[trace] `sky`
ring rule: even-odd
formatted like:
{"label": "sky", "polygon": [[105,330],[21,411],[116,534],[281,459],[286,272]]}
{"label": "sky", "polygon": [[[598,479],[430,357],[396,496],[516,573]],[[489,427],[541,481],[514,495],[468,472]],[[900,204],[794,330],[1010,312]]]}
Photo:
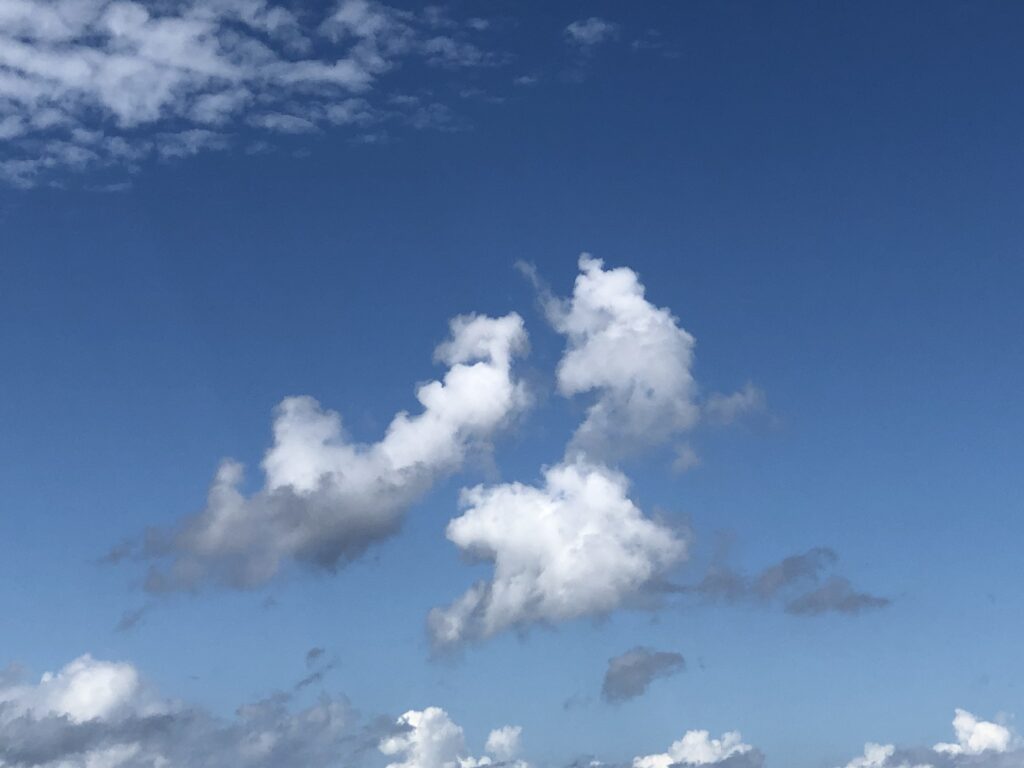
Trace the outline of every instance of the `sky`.
{"label": "sky", "polygon": [[430,5],[246,0],[0,0],[0,768],[480,768],[670,768],[1018,768],[1024,765],[1024,593],[1020,581],[1024,243],[1023,6],[1007,2],[544,2]]}

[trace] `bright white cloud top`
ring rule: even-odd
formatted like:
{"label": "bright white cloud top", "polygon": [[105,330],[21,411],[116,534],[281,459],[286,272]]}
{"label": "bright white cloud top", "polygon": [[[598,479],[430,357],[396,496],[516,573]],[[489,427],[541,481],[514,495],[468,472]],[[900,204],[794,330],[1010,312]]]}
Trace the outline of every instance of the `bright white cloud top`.
{"label": "bright white cloud top", "polygon": [[369,545],[395,532],[407,507],[425,493],[438,478],[460,467],[469,448],[483,444],[528,402],[525,387],[512,376],[513,360],[527,349],[527,336],[521,318],[514,313],[503,317],[461,316],[451,321],[451,338],[436,349],[435,357],[450,367],[443,379],[419,386],[416,396],[424,410],[416,415],[397,413],[380,442],[368,445],[352,443],[344,436],[340,416],[307,397],[287,397],[278,407],[274,425],[274,444],[263,459],[264,488],[250,497],[241,492],[242,466],[230,460],[221,465],[203,511],[183,523],[177,531],[149,538],[147,554],[170,562],[151,571],[147,587],[153,591],[191,589],[212,583],[242,588],[260,585],[275,577],[284,561],[296,561],[332,569],[361,554]]}
{"label": "bright white cloud top", "polygon": [[601,260],[584,253],[579,260],[579,272],[571,299],[547,301],[549,319],[557,330],[567,337],[567,347],[557,370],[558,391],[567,396],[594,393],[595,399],[570,444],[569,453],[581,451],[593,456],[613,456],[631,448],[656,444],[696,425],[701,411],[696,401],[697,389],[692,370],[695,341],[669,309],[656,307],[645,298],[645,289],[634,270],[625,267],[605,270]]}
{"label": "bright white cloud top", "polygon": [[673,765],[715,765],[735,756],[746,755],[753,752],[753,746],[743,743],[741,734],[736,731],[727,732],[719,738],[712,738],[707,730],[692,730],[685,733],[681,739],[673,743],[665,753],[655,754],[637,757],[632,761],[633,768],[668,768]]}
{"label": "bright white cloud top", "polygon": [[490,636],[507,628],[608,613],[639,593],[650,581],[686,555],[686,541],[669,527],[647,519],[628,497],[628,481],[622,473],[581,461],[560,464],[545,470],[543,487],[512,483],[495,486],[478,486],[463,492],[462,503],[466,511],[448,524],[447,537],[470,557],[495,563],[493,579],[475,585],[449,607],[432,610],[428,622],[434,643],[443,646]]}
{"label": "bright white cloud top", "polygon": [[[467,755],[463,729],[451,720],[447,712],[439,707],[429,707],[423,710],[410,710],[398,718],[397,725],[402,731],[383,740],[379,744],[379,752],[398,761],[388,763],[387,768],[475,768],[492,764],[495,760],[508,761],[518,749],[521,728],[517,726],[506,726],[492,731],[488,739],[486,748],[489,754],[478,758]],[[526,764],[520,761],[517,768],[526,768]]]}

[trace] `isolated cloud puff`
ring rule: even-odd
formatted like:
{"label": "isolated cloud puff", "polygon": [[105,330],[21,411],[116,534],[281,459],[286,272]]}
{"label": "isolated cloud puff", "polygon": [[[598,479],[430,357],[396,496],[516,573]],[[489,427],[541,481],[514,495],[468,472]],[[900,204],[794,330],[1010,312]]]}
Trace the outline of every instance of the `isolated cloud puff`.
{"label": "isolated cloud puff", "polygon": [[580,273],[576,280],[572,297],[566,300],[549,299],[546,303],[548,317],[554,328],[567,337],[567,347],[557,369],[558,390],[565,396],[593,393],[595,398],[567,451],[595,457],[616,457],[634,447],[656,444],[695,425],[700,415],[696,384],[692,373],[694,337],[681,327],[677,318],[666,308],[660,308],[647,301],[644,288],[635,272],[625,267],[605,270],[601,260],[584,253],[579,259]]}
{"label": "isolated cloud puff", "polygon": [[1005,725],[982,720],[964,709],[956,709],[953,724],[957,741],[949,743],[939,743],[930,748],[903,748],[890,744],[866,743],[863,755],[853,758],[845,768],[1013,768],[1024,764],[1024,750],[1020,739]]}
{"label": "isolated cloud puff", "polygon": [[648,687],[655,679],[668,677],[685,670],[685,661],[681,653],[658,651],[642,646],[638,646],[609,659],[602,687],[602,696],[607,702],[620,703],[637,697],[645,693]]}
{"label": "isolated cloud puff", "polygon": [[565,28],[566,39],[573,44],[583,47],[593,46],[615,38],[618,34],[619,28],[617,24],[599,17],[590,17],[586,19],[573,21]]}
{"label": "isolated cloud puff", "polygon": [[[447,712],[439,707],[429,707],[423,710],[410,710],[399,717],[397,721],[398,732],[382,740],[378,747],[381,753],[396,760],[388,764],[386,768],[474,768],[492,764],[495,759],[507,761],[517,749],[521,727],[507,726],[491,732],[485,749],[491,754],[480,757],[472,757],[467,754],[463,729],[451,720]],[[518,761],[517,768],[526,768],[526,764]]]}
{"label": "isolated cloud puff", "polygon": [[432,609],[427,622],[434,643],[442,647],[471,639],[488,637],[500,631],[537,622],[553,622],[608,613],[642,591],[657,576],[686,555],[686,542],[677,532],[644,516],[628,497],[628,481],[624,475],[606,467],[577,460],[547,468],[541,487],[515,483],[471,488],[462,492],[463,514],[448,523],[447,538],[472,558],[495,563],[492,579],[478,583],[448,607]]}
{"label": "isolated cloud puff", "polygon": [[185,0],[169,3],[122,0],[8,0],[0,4],[0,179],[23,187],[38,183],[49,172],[115,165],[130,169],[146,157],[179,157],[228,145],[232,130],[246,124],[274,132],[308,132],[339,125],[361,125],[387,116],[366,101],[381,77],[403,60],[414,59],[448,68],[490,65],[496,58],[464,38],[477,28],[469,24],[449,24],[439,35],[437,13],[414,14],[371,0],[339,0],[325,17],[307,24],[308,14],[294,14],[289,5],[261,0]]}
{"label": "isolated cloud puff", "polygon": [[633,768],[668,768],[674,765],[704,765],[727,766],[731,768],[758,768],[764,763],[761,753],[748,744],[743,743],[741,734],[736,730],[722,734],[719,738],[712,738],[707,730],[692,730],[686,732],[681,739],[673,743],[665,753],[635,757],[632,763]]}
{"label": "isolated cloud puff", "polygon": [[397,413],[381,440],[369,445],[353,443],[344,436],[339,414],[325,410],[311,397],[289,397],[278,406],[274,423],[274,444],[263,459],[264,487],[250,496],[239,490],[244,475],[240,464],[226,460],[218,470],[204,509],[169,532],[150,533],[143,553],[156,561],[147,581],[149,591],[193,589],[213,583],[238,588],[256,587],[275,577],[284,562],[295,561],[332,570],[360,555],[369,545],[395,532],[405,511],[440,477],[459,468],[470,448],[485,442],[528,402],[524,386],[512,376],[513,359],[526,350],[527,338],[520,316],[512,314],[503,317],[463,316],[451,320],[451,338],[437,348],[435,357],[450,367],[443,378],[418,387],[420,414]]}

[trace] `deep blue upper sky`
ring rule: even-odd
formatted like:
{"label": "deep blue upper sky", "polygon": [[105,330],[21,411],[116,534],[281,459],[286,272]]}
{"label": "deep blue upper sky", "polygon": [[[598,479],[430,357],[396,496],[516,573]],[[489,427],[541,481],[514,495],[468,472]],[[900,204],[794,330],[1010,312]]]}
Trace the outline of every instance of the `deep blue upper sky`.
{"label": "deep blue upper sky", "polygon": [[[991,719],[1024,710],[1024,597],[1020,577],[1024,347],[1024,97],[1024,7],[1014,3],[540,3],[449,6],[451,20],[490,19],[470,40],[494,60],[435,66],[407,56],[358,95],[379,111],[406,95],[434,105],[435,121],[376,114],[359,123],[290,134],[251,126],[249,105],[216,129],[227,145],[180,158],[54,165],[0,192],[0,665],[18,661],[35,676],[82,655],[129,661],[162,693],[228,718],[239,703],[288,688],[306,673],[305,652],[319,646],[337,665],[301,696],[343,692],[360,711],[389,716],[435,704],[463,726],[474,755],[490,727],[522,724],[525,760],[546,767],[589,755],[611,762],[663,751],[689,729],[740,730],[774,768],[842,766],[869,741],[911,745],[950,741],[954,707]],[[674,595],[658,610],[623,610],[495,635],[450,658],[433,658],[424,618],[492,571],[489,563],[468,565],[443,534],[466,485],[538,480],[559,459],[591,400],[557,394],[554,374],[564,346],[515,262],[530,262],[556,295],[571,296],[580,251],[637,272],[654,307],[667,307],[696,339],[694,373],[702,398],[754,385],[766,404],[729,425],[700,424],[684,436],[700,466],[672,471],[674,441],[620,460],[639,509],[693,530],[692,558],[669,573],[674,583],[697,584],[726,540],[730,567],[753,574],[789,555],[827,546],[839,554],[836,569],[858,589],[893,601],[873,611],[791,616],[773,604]],[[507,314],[522,314],[532,349],[519,365],[535,404],[495,441],[494,453],[442,478],[410,508],[401,531],[334,575],[297,566],[260,588],[151,596],[143,589],[146,563],[96,564],[113,546],[202,509],[219,460],[232,456],[249,467],[245,490],[255,492],[277,402],[305,393],[340,413],[353,440],[376,442],[397,410],[419,411],[413,388],[445,372],[430,356],[458,313]],[[637,645],[683,654],[687,668],[619,706],[599,698],[607,660]],[[114,118],[97,119],[98,130],[142,141],[181,119],[121,127]],[[7,160],[43,152],[50,135],[31,130],[6,140]],[[593,17],[614,25],[600,41],[572,41],[566,25]],[[115,630],[123,612],[149,605],[135,627]],[[313,96],[298,86],[283,98],[294,112]],[[0,55],[20,35],[0,19]],[[334,8],[300,7],[314,21]]]}

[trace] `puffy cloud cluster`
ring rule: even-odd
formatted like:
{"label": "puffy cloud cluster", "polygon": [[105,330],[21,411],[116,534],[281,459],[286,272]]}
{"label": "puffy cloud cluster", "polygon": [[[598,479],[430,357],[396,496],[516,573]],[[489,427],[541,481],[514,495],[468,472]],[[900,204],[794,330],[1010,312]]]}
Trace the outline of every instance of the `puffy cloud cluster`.
{"label": "puffy cloud cluster", "polygon": [[[388,763],[387,768],[474,768],[493,764],[495,760],[507,763],[518,751],[521,728],[517,726],[505,726],[491,732],[487,740],[486,749],[489,754],[481,757],[472,757],[467,754],[463,729],[451,720],[447,712],[439,707],[429,707],[423,710],[410,710],[397,719],[398,732],[382,740],[379,745],[380,752],[396,761]],[[526,762],[516,761],[515,768],[526,768]]]}
{"label": "puffy cloud cluster", "polygon": [[743,743],[741,734],[735,730],[722,734],[720,738],[712,738],[707,730],[692,730],[686,732],[681,739],[673,743],[665,753],[654,754],[633,758],[633,768],[668,768],[674,765],[690,766],[695,765],[712,765],[733,768],[759,768],[763,763],[763,757],[759,751],[747,744]]}
{"label": "puffy cloud cluster", "polygon": [[641,645],[609,659],[602,687],[602,697],[607,701],[616,703],[635,698],[645,693],[649,685],[656,679],[670,676],[685,670],[685,660],[681,654],[674,652],[656,651]]}
{"label": "puffy cloud cluster", "polygon": [[564,396],[587,395],[594,397],[583,421],[570,440],[562,460],[544,470],[542,484],[507,483],[464,490],[462,498],[463,513],[448,525],[447,537],[470,558],[495,564],[492,579],[478,582],[448,606],[431,611],[427,624],[435,646],[445,647],[490,636],[510,628],[606,614],[639,598],[662,580],[666,571],[687,557],[686,538],[670,526],[647,518],[628,496],[628,478],[610,462],[641,448],[657,445],[694,426],[702,415],[692,370],[694,339],[667,308],[660,308],[648,301],[637,273],[628,268],[605,269],[602,261],[583,253],[571,298],[555,298],[540,282],[531,266],[520,265],[540,290],[549,321],[567,340],[557,371],[557,387]]}
{"label": "puffy cloud cluster", "polygon": [[891,744],[866,743],[863,756],[854,757],[845,768],[1010,768],[1024,764],[1024,745],[1007,726],[979,719],[971,713],[962,709],[957,709],[953,720],[956,742],[935,744],[932,748],[900,748]]}
{"label": "puffy cloud cluster", "polygon": [[513,483],[471,488],[462,493],[463,514],[449,523],[446,536],[470,557],[495,563],[492,580],[478,583],[448,607],[434,609],[427,620],[434,643],[443,646],[492,635],[507,628],[608,613],[636,594],[686,553],[686,541],[670,528],[646,518],[629,498],[627,477],[604,466],[580,461],[559,464],[546,470],[542,487]]}
{"label": "puffy cloud cluster", "polygon": [[395,532],[406,508],[429,489],[437,478],[458,468],[471,448],[485,442],[528,402],[524,386],[512,376],[513,359],[526,350],[527,338],[520,316],[512,314],[503,317],[461,316],[451,322],[451,338],[436,349],[436,358],[450,367],[442,380],[422,384],[416,393],[423,410],[418,414],[397,413],[381,441],[368,445],[350,442],[343,433],[340,416],[307,397],[288,397],[278,407],[274,425],[274,444],[263,460],[264,487],[248,497],[240,489],[242,466],[230,460],[222,464],[211,487],[205,509],[170,532],[150,533],[144,554],[160,561],[151,571],[146,587],[152,591],[192,589],[211,583],[240,588],[254,587],[270,580],[287,560],[333,569],[359,555],[371,544]]}
{"label": "puffy cloud cluster", "polygon": [[408,57],[449,68],[492,64],[495,58],[464,38],[475,29],[471,24],[448,23],[442,31],[437,13],[419,15],[395,9],[374,0],[340,0],[329,14],[311,24],[284,5],[266,0],[4,0],[0,5],[0,179],[23,187],[37,183],[48,171],[115,165],[129,168],[148,157],[177,157],[226,146],[231,132],[247,124],[264,130],[294,133],[345,124],[364,124],[385,116],[366,99],[380,77]]}
{"label": "puffy cloud cluster", "polygon": [[571,299],[547,301],[548,315],[554,327],[567,338],[567,347],[556,371],[559,390],[564,396],[593,393],[595,398],[569,447],[569,453],[582,452],[592,456],[613,457],[630,448],[655,444],[695,425],[700,415],[695,379],[692,372],[694,340],[667,308],[658,308],[645,298],[645,289],[635,271],[626,267],[604,270],[602,261],[583,253],[579,260],[579,272]]}
{"label": "puffy cloud cluster", "polygon": [[143,683],[139,672],[129,663],[96,660],[86,654],[34,684],[0,677],[0,768],[168,768],[234,765],[246,768],[274,768],[285,765],[325,768],[349,764],[360,741],[379,738],[370,727],[356,726],[354,715],[345,702],[325,696],[306,708],[294,711],[288,697],[282,694],[240,708],[236,718],[230,722],[158,696]]}

